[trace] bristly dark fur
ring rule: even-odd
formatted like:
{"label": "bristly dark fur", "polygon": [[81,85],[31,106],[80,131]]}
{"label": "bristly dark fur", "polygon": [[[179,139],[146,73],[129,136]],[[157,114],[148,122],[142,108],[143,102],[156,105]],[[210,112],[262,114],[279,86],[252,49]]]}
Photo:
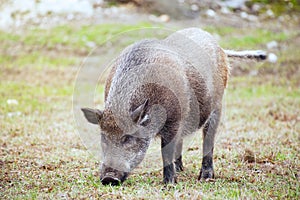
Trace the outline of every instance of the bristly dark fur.
{"label": "bristly dark fur", "polygon": [[[178,147],[178,145],[171,145],[171,149],[164,149],[164,147],[171,143],[177,132],[182,115],[179,101],[177,96],[169,89],[154,83],[149,83],[137,88],[132,94],[130,102],[131,111],[135,109],[147,99],[150,101],[146,111],[147,113],[153,105],[158,104],[166,108],[167,116],[166,122],[158,134],[162,139],[162,153],[164,165],[164,182],[176,182],[176,171],[184,170],[181,158],[181,150],[177,153],[176,158],[174,153]],[[229,66],[227,62],[226,55],[220,47],[216,47],[216,49],[211,48],[210,50],[215,51],[217,58],[216,74],[208,75],[213,77],[214,93],[212,94],[208,92],[207,79],[206,81],[207,74],[202,74],[197,70],[197,66],[190,66],[190,63],[185,63],[185,71],[189,86],[195,94],[197,102],[199,106],[200,113],[198,127],[199,128],[206,122],[213,111],[221,109],[221,101],[224,90],[227,84],[229,70]],[[143,65],[154,62],[163,64],[164,65],[172,65],[177,66],[172,57],[177,55],[159,54],[162,56],[154,57],[150,56],[156,51],[155,46],[163,46],[168,50],[168,44],[157,40],[145,40],[137,43],[130,48],[125,50],[122,57],[117,60],[117,64],[113,67],[106,82],[105,99],[111,94],[109,92],[111,87],[119,87],[115,85],[111,85],[113,79],[116,78],[116,71],[120,65],[124,74],[129,70],[135,70],[133,66]],[[103,123],[101,127],[111,134],[118,134],[115,126],[111,126],[111,130],[108,122],[107,126]],[[205,156],[203,161],[205,165],[211,165],[206,167],[213,169],[212,166],[212,162],[206,162],[213,159],[211,154]],[[218,124],[213,124],[215,132]],[[174,163],[168,159],[173,159],[177,160]],[[152,46],[154,47],[152,49],[147,47]],[[107,114],[111,112],[103,112]]]}

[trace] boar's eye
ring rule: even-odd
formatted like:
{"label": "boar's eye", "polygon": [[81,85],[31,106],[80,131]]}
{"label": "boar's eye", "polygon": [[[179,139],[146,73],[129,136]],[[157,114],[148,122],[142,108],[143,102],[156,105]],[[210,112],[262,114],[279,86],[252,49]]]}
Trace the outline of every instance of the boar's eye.
{"label": "boar's eye", "polygon": [[121,139],[121,143],[124,144],[132,142],[134,139],[134,137],[130,135],[124,135]]}

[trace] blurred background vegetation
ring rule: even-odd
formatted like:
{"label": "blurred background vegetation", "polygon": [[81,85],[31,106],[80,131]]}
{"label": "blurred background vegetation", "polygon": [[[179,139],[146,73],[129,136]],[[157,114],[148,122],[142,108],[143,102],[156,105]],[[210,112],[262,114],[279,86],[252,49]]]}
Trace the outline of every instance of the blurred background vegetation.
{"label": "blurred background vegetation", "polygon": [[[104,0],[111,5],[126,4],[131,3],[138,7],[139,7],[151,13],[162,14],[171,14],[171,16],[177,17],[180,12],[183,14],[188,14],[186,10],[185,12],[183,8],[188,9],[187,5],[197,5],[200,10],[205,9],[209,7],[217,7],[221,5],[228,5],[232,10],[236,9],[240,9],[242,8],[237,6],[243,4],[249,9],[251,9],[253,5],[259,5],[263,8],[258,12],[262,13],[270,9],[274,12],[275,15],[280,15],[284,13],[295,12],[300,12],[300,2],[296,0],[262,0],[240,1],[222,1],[192,0],[185,0],[179,1],[167,0],[163,1],[153,0]],[[196,17],[196,15],[187,15],[187,17]],[[191,10],[197,11],[195,6]]]}

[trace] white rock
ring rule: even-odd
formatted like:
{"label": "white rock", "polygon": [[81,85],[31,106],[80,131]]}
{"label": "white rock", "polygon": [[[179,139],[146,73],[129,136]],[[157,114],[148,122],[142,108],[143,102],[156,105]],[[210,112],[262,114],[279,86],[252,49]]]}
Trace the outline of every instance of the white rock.
{"label": "white rock", "polygon": [[16,20],[15,21],[14,26],[16,27],[20,27],[22,25],[22,21],[18,19]]}
{"label": "white rock", "polygon": [[248,18],[248,14],[247,13],[243,11],[243,12],[240,13],[240,17],[244,19],[247,19]]}
{"label": "white rock", "polygon": [[67,19],[68,21],[69,19],[69,21],[74,19],[74,14],[70,13],[72,14],[68,14]]}
{"label": "white rock", "polygon": [[198,11],[199,9],[198,5],[194,4],[192,5],[191,6],[191,10],[194,11]]}
{"label": "white rock", "polygon": [[8,105],[18,105],[18,101],[15,99],[8,99],[7,102]]}
{"label": "white rock", "polygon": [[154,15],[149,15],[149,17],[148,17],[150,21],[157,22],[166,22],[170,21],[170,16],[165,14],[163,14],[158,17]]}
{"label": "white rock", "polygon": [[262,7],[258,4],[254,4],[252,7],[252,9],[254,12],[258,12],[261,8]]}
{"label": "white rock", "polygon": [[270,9],[269,8],[266,12],[267,15],[271,17],[274,17],[274,14],[272,10]]}
{"label": "white rock", "polygon": [[160,14],[159,18],[161,22],[166,22],[170,21],[170,16],[165,14],[161,15]]}
{"label": "white rock", "polygon": [[258,74],[258,70],[251,70],[249,74],[251,76],[257,76]]}
{"label": "white rock", "polygon": [[278,57],[273,53],[269,53],[268,56],[268,61],[271,63],[276,63],[278,59]]}
{"label": "white rock", "polygon": [[20,116],[22,113],[19,111],[15,112],[11,112],[7,113],[8,118],[9,117]]}
{"label": "white rock", "polygon": [[254,15],[248,15],[248,18],[246,18],[250,21],[258,21],[258,17]]}
{"label": "white rock", "polygon": [[268,45],[266,45],[268,49],[273,49],[278,47],[278,43],[276,41],[272,41],[268,43],[266,44]]}
{"label": "white rock", "polygon": [[229,7],[223,6],[222,5],[221,12],[221,13],[225,14],[229,14],[232,12],[227,8]]}
{"label": "white rock", "polygon": [[209,18],[210,17],[214,18],[216,16],[216,12],[214,10],[210,9],[209,8],[206,12],[206,14]]}
{"label": "white rock", "polygon": [[228,1],[224,1],[224,4],[229,7],[232,8],[236,9],[245,7],[245,4],[246,0],[226,0]]}
{"label": "white rock", "polygon": [[91,41],[87,41],[89,42],[86,42],[86,46],[90,48],[95,48],[96,46],[97,45],[93,42]]}

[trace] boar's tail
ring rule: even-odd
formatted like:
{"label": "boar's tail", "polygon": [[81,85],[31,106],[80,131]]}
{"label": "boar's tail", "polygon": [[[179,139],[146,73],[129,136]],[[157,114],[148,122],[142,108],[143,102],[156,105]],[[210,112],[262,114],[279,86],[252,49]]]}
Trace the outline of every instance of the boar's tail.
{"label": "boar's tail", "polygon": [[250,50],[240,51],[228,50],[224,50],[224,51],[230,59],[230,57],[236,58],[249,59],[256,59],[258,61],[265,60],[267,57],[266,52],[261,50]]}

